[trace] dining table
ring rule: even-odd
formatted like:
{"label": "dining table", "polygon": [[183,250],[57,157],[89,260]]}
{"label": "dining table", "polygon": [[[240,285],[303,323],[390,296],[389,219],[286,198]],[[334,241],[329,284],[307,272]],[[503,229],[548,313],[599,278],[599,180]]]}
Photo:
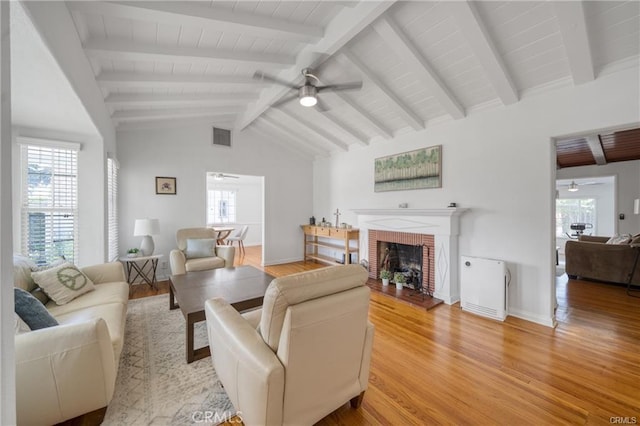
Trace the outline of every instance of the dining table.
{"label": "dining table", "polygon": [[234,227],[224,226],[211,226],[212,229],[217,232],[216,241],[218,245],[226,245],[225,239],[231,234],[231,232],[235,230],[235,228]]}

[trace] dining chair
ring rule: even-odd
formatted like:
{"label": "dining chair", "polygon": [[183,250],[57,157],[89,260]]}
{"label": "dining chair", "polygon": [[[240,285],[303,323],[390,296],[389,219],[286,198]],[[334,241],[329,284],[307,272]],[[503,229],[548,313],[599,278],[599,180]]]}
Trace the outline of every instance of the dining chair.
{"label": "dining chair", "polygon": [[227,244],[233,246],[233,242],[238,242],[239,247],[239,251],[243,254],[245,253],[244,243],[243,242],[246,237],[248,230],[248,225],[244,225],[232,235],[226,238]]}

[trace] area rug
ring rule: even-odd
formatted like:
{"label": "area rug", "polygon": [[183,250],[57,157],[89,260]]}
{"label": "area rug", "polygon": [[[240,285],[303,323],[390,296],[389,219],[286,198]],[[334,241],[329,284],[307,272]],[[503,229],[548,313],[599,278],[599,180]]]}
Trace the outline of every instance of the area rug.
{"label": "area rug", "polygon": [[[121,357],[114,395],[105,415],[103,425],[166,425],[213,424],[220,423],[231,418],[235,411],[217,377],[210,357],[187,364],[185,357],[185,321],[179,309],[170,311],[168,294],[129,301],[126,324],[125,341]],[[196,348],[207,344],[206,323],[196,323],[195,336]]]}

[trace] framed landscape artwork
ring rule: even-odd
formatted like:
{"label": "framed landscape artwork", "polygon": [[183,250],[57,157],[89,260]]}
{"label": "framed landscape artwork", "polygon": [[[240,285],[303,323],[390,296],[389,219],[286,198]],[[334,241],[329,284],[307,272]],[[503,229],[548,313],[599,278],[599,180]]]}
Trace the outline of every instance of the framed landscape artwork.
{"label": "framed landscape artwork", "polygon": [[438,145],[417,150],[375,159],[375,167],[374,188],[375,192],[434,188],[438,188],[442,187],[441,174],[442,145]]}
{"label": "framed landscape artwork", "polygon": [[156,194],[176,195],[176,177],[156,177]]}

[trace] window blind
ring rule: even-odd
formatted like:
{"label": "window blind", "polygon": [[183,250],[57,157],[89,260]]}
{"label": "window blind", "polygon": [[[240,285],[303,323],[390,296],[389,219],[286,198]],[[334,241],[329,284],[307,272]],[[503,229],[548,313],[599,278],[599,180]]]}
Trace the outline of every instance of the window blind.
{"label": "window blind", "polygon": [[77,249],[77,150],[41,145],[21,145],[22,156],[21,163],[23,175],[21,213],[22,251],[39,264],[47,263],[62,255],[71,262],[75,262]]}
{"label": "window blind", "polygon": [[107,175],[108,219],[108,257],[109,261],[113,261],[117,260],[119,253],[118,217],[118,170],[119,166],[117,160],[108,157],[107,162]]}

